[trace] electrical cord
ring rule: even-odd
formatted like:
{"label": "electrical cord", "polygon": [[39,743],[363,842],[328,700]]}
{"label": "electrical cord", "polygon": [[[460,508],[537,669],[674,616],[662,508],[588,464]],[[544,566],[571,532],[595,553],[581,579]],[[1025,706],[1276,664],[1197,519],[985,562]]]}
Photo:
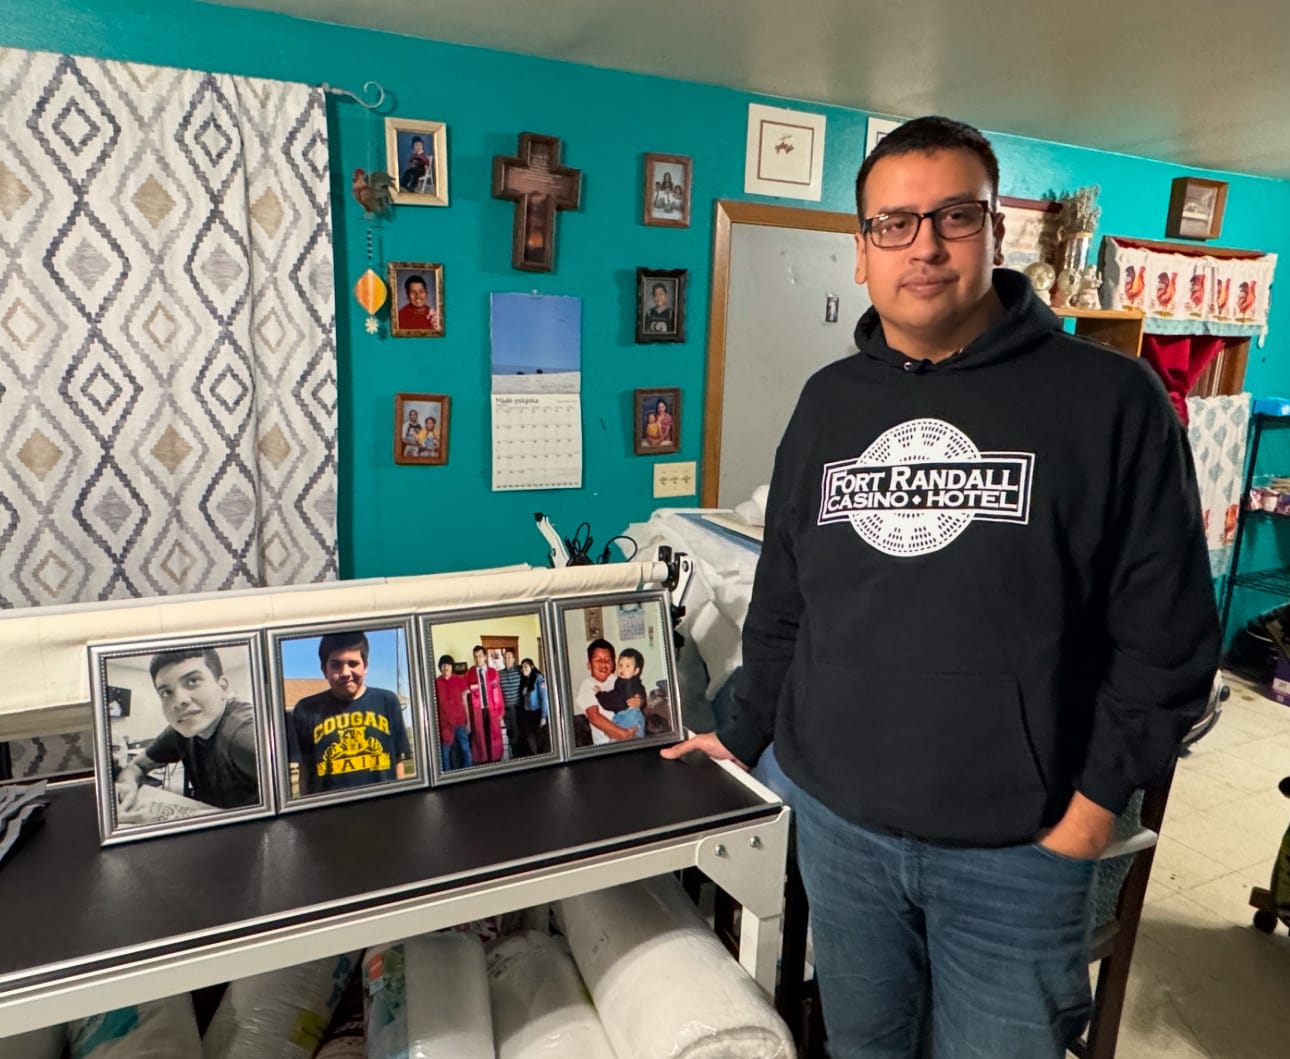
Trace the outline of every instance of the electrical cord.
{"label": "electrical cord", "polygon": [[602,565],[610,562],[610,545],[617,540],[624,540],[630,542],[632,549],[631,554],[625,557],[624,562],[630,562],[635,558],[639,551],[639,546],[633,538],[625,534],[621,534],[613,536],[607,541],[599,561]]}
{"label": "electrical cord", "polygon": [[571,538],[562,538],[569,557],[568,562],[569,566],[607,564],[612,561],[610,545],[617,540],[625,540],[632,544],[632,553],[623,561],[631,561],[639,551],[639,546],[633,538],[624,534],[615,535],[607,540],[598,558],[592,559],[592,546],[594,542],[588,521],[582,521]]}

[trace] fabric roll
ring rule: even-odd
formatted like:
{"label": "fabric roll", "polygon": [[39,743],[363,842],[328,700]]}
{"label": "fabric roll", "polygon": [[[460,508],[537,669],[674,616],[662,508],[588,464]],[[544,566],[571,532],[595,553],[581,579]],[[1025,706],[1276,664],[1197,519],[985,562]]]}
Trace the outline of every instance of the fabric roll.
{"label": "fabric roll", "polygon": [[578,896],[558,903],[556,913],[583,978],[591,992],[603,1025],[620,1059],[790,1059],[796,1054],[790,1032],[755,982],[727,952],[673,877],[666,876]]}
{"label": "fabric roll", "polygon": [[202,1059],[202,1048],[190,993],[123,1008],[69,1023],[67,1027],[71,1059]]}
{"label": "fabric roll", "polygon": [[556,938],[534,931],[527,931],[499,943],[488,953],[488,968],[497,1059],[618,1059],[565,945]]}
{"label": "fabric roll", "polygon": [[352,952],[244,978],[229,983],[202,1041],[204,1059],[262,1059],[268,1055],[280,1059],[310,1059],[318,1049],[337,1005],[362,956],[361,952]]}

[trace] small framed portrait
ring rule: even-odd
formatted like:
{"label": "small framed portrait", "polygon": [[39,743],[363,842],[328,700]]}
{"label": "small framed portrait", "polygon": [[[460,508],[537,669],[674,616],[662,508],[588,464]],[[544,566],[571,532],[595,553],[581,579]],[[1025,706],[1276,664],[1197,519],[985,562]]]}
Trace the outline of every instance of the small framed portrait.
{"label": "small framed portrait", "polygon": [[391,262],[388,267],[389,287],[391,294],[390,321],[392,337],[443,337],[445,330],[443,287],[443,268],[441,264],[425,262]]}
{"label": "small framed portrait", "polygon": [[633,403],[635,424],[634,431],[634,450],[637,455],[668,454],[679,452],[680,418],[680,388],[648,388],[634,390]]}
{"label": "small framed portrait", "polygon": [[1173,179],[1165,233],[1168,238],[1181,238],[1197,240],[1215,239],[1220,235],[1228,188],[1228,182],[1190,177]]}
{"label": "small framed portrait", "polygon": [[414,653],[413,618],[409,616],[267,629],[278,803],[282,812],[311,808],[320,804],[370,797],[427,785],[429,773],[426,763],[420,672]]}
{"label": "small framed portrait", "polygon": [[1028,266],[1040,262],[1054,265],[1058,256],[1058,233],[1062,204],[1053,200],[1042,200],[1000,196],[999,209],[1004,218],[1004,236],[1000,248],[1004,258],[1003,266],[1023,273]]}
{"label": "small framed portrait", "polygon": [[394,201],[400,205],[445,206],[449,205],[446,128],[443,122],[411,120],[397,117],[386,117],[385,122],[388,170],[395,182]]}
{"label": "small framed portrait", "polygon": [[637,316],[636,343],[681,342],[685,340],[685,290],[689,271],[684,269],[665,270],[637,268]]}
{"label": "small framed portrait", "polygon": [[692,159],[686,156],[650,153],[645,155],[643,206],[643,223],[648,226],[664,226],[686,228],[690,226]]}
{"label": "small framed portrait", "polygon": [[450,419],[450,396],[438,394],[398,393],[395,397],[394,424],[394,459],[397,464],[443,465],[447,463]]}
{"label": "small framed portrait", "polygon": [[523,603],[419,615],[422,652],[428,670],[433,670],[428,725],[433,746],[431,760],[434,783],[439,784],[558,762],[563,754],[557,681],[551,674],[547,654],[551,640],[543,604]]}
{"label": "small framed portrait", "polygon": [[89,646],[95,738],[96,776],[101,842],[105,845],[271,815],[274,808],[259,632],[255,631],[96,644]]}
{"label": "small framed portrait", "polygon": [[[681,726],[668,596],[662,590],[554,600],[555,626],[560,637],[558,650],[572,758],[678,740]],[[587,639],[584,613],[590,606],[602,609],[602,635]]]}

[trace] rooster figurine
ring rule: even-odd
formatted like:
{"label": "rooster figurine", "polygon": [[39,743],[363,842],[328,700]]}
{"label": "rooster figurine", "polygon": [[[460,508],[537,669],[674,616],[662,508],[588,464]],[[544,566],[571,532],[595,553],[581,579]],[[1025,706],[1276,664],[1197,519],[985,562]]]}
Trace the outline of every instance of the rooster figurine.
{"label": "rooster figurine", "polygon": [[370,176],[361,168],[356,168],[353,173],[352,182],[352,194],[367,213],[378,216],[388,215],[392,205],[392,190],[394,186],[393,178],[386,172],[373,171]]}

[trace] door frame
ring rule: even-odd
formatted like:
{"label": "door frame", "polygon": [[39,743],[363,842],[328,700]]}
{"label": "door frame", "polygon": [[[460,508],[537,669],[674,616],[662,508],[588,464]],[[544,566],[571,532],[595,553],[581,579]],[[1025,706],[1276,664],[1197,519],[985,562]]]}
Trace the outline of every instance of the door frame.
{"label": "door frame", "polygon": [[730,200],[717,200],[714,228],[709,326],[705,380],[702,450],[700,470],[702,483],[700,502],[703,507],[716,507],[719,487],[729,291],[732,224],[739,224],[853,234],[859,229],[855,214],[803,208],[776,206]]}

